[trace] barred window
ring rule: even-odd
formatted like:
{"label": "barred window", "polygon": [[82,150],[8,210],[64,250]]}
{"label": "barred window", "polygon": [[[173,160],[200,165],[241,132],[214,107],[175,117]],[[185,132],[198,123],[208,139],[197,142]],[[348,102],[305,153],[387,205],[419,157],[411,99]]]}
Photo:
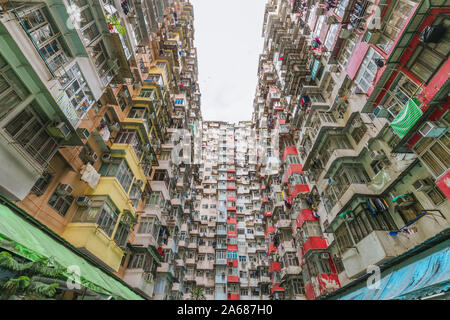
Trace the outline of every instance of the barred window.
{"label": "barred window", "polygon": [[48,134],[46,130],[46,125],[40,116],[36,111],[37,107],[32,103],[11,120],[5,127],[6,132],[32,157],[41,165],[46,165],[57,151],[58,145],[55,139]]}
{"label": "barred window", "polygon": [[65,195],[59,194],[57,190],[58,190],[59,184],[58,186],[55,190],[55,191],[50,198],[48,202],[49,205],[54,209],[62,216],[64,217],[67,213],[75,198],[71,195]]}

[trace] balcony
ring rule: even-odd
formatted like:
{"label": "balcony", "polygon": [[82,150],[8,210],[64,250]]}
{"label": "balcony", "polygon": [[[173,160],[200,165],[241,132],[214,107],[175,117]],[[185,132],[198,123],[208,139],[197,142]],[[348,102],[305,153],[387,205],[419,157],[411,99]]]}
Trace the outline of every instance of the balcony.
{"label": "balcony", "polygon": [[112,269],[118,271],[124,252],[102,229],[100,229],[96,223],[80,223],[69,223],[66,227],[62,236],[74,246],[88,251],[97,257],[101,261],[107,265]]}
{"label": "balcony", "polygon": [[212,246],[202,245],[198,247],[198,252],[203,254],[204,252],[204,254],[211,253],[211,254],[215,252],[214,248]]}
{"label": "balcony", "polygon": [[301,267],[299,266],[286,266],[288,267],[284,267],[281,269],[280,276],[282,278],[287,275],[297,275],[301,273]]}
{"label": "balcony", "polygon": [[215,300],[227,300],[227,294],[225,293],[215,293],[214,298],[215,296]]}
{"label": "balcony", "polygon": [[227,280],[226,275],[224,274],[222,275],[216,276],[215,279],[215,283],[218,284],[226,284]]}
{"label": "balcony", "polygon": [[[190,242],[188,245],[188,249],[197,249],[198,245],[197,242]],[[192,229],[191,231],[193,231]]]}
{"label": "balcony", "polygon": [[[380,265],[389,260],[401,254],[409,249],[411,245],[410,240],[403,244],[398,237],[389,236],[389,232],[385,231],[373,231],[354,246],[343,253],[342,260],[345,270],[345,272],[350,279],[353,279],[366,272],[367,265]],[[418,244],[422,243],[422,239],[419,239]]]}
{"label": "balcony", "polygon": [[157,243],[156,239],[154,238],[152,234],[148,233],[136,233],[135,237],[133,241],[133,245],[146,247],[151,246],[158,246]]}
{"label": "balcony", "polygon": [[240,295],[238,294],[232,293],[228,293],[227,296],[227,300],[240,300]]}
{"label": "balcony", "polygon": [[216,258],[216,265],[227,265],[227,259],[225,258]]}
{"label": "balcony", "polygon": [[153,295],[154,283],[152,274],[145,273],[143,269],[126,269],[123,280],[133,287],[138,289],[142,291],[150,297]]}
{"label": "balcony", "polygon": [[220,236],[225,236],[227,235],[227,231],[225,227],[224,229],[220,228],[220,230],[218,227],[217,231],[217,235]]}

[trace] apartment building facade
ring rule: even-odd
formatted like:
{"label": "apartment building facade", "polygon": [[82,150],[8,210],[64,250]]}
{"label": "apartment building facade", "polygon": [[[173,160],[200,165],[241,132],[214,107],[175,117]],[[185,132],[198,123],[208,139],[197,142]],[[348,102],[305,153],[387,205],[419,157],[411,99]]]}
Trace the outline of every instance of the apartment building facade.
{"label": "apartment building facade", "polygon": [[[274,186],[281,185],[281,198],[273,195],[266,209],[267,232],[273,236],[267,252],[272,259],[272,291],[279,292],[279,298],[291,297],[356,299],[419,298],[434,294],[440,286],[421,267],[435,268],[446,259],[445,245],[448,235],[449,202],[447,181],[449,164],[443,162],[449,156],[444,141],[448,141],[448,21],[449,7],[444,2],[410,1],[336,1],[313,3],[309,1],[267,1],[264,23],[264,53],[260,56],[258,88],[255,95],[253,121],[255,126],[273,136],[279,135],[278,150],[281,161],[280,172],[263,178],[274,193]],[[368,277],[378,266],[383,290],[370,290],[366,284]],[[414,271],[427,279],[418,285],[414,279]],[[393,281],[400,276],[412,282]],[[389,293],[384,289],[389,286],[397,288]],[[419,258],[412,253],[426,252]]]}
{"label": "apartment building facade", "polygon": [[[65,270],[70,270],[70,262],[76,261],[81,289],[71,290],[64,288],[61,297],[69,299],[114,297],[120,299],[180,299],[183,291],[184,261],[178,250],[179,235],[189,216],[190,187],[192,166],[172,163],[171,153],[177,144],[171,135],[178,130],[196,131],[194,120],[201,119],[196,50],[193,44],[193,6],[185,1],[109,1],[72,0],[68,1],[1,1],[2,47],[1,51],[2,79],[5,94],[1,107],[2,148],[1,191],[4,214],[9,214],[14,224],[3,224],[2,238],[7,240],[2,248],[18,257],[34,261],[39,258],[51,258]],[[61,243],[71,252],[63,248],[54,252],[49,249]],[[21,224],[28,232],[14,232]],[[82,294],[84,287],[91,295]]]}
{"label": "apartment building facade", "polygon": [[[446,1],[348,1],[270,0],[266,3],[263,28],[264,50],[259,59],[252,119],[235,124],[202,120],[196,49],[194,45],[194,8],[187,0],[71,0],[13,1],[0,1],[0,80],[3,88],[0,101],[0,249],[28,262],[49,259],[62,268],[67,279],[75,269],[80,288],[62,288],[57,294],[58,299],[192,299],[196,292],[208,300],[414,299],[440,294],[448,275],[449,159],[448,63],[450,10]],[[371,290],[367,284],[372,272],[379,272],[381,290]]]}

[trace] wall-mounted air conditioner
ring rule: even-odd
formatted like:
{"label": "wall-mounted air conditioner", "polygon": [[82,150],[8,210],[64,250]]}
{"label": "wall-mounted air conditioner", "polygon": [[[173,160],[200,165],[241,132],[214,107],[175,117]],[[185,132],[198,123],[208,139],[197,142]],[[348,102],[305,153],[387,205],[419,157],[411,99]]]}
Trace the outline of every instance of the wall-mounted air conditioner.
{"label": "wall-mounted air conditioner", "polygon": [[98,160],[98,156],[96,152],[88,152],[87,155],[87,157],[90,161],[95,162]]}
{"label": "wall-mounted air conditioner", "polygon": [[77,198],[77,205],[80,207],[88,207],[92,206],[92,200],[85,196],[82,196]]}
{"label": "wall-mounted air conditioner", "polygon": [[373,113],[375,117],[382,118],[387,118],[389,116],[389,112],[380,105],[378,105],[375,109]]}
{"label": "wall-mounted air conditioner", "polygon": [[381,150],[377,150],[379,151],[372,151],[370,154],[371,161],[372,160],[380,160],[386,157],[385,153]]}
{"label": "wall-mounted air conditioner", "polygon": [[102,156],[102,162],[105,163],[109,163],[113,160],[112,159],[111,153],[104,153]]}
{"label": "wall-mounted air conditioner", "polygon": [[430,179],[420,179],[413,183],[413,186],[416,191],[420,191],[425,192],[433,188],[434,184]]}
{"label": "wall-mounted air conditioner", "polygon": [[48,133],[54,137],[62,138],[66,139],[70,134],[70,128],[63,122],[58,123],[58,124],[51,126],[50,125],[47,129]]}
{"label": "wall-mounted air conditioner", "polygon": [[430,121],[427,121],[420,127],[419,132],[423,137],[427,137],[428,138],[432,137],[436,138],[441,136],[447,129],[447,127],[445,126],[440,125],[439,123]]}
{"label": "wall-mounted air conditioner", "polygon": [[329,257],[329,253],[321,253],[320,256],[320,258],[325,260],[329,259],[330,255]]}

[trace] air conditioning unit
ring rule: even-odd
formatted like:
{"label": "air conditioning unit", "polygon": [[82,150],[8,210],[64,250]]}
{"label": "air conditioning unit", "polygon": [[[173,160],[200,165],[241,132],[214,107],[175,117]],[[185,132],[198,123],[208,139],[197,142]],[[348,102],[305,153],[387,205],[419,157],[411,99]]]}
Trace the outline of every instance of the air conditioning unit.
{"label": "air conditioning unit", "polygon": [[95,162],[98,160],[98,156],[96,152],[89,152],[88,154],[87,152],[87,157],[90,161]]}
{"label": "air conditioning unit", "polygon": [[329,253],[321,253],[320,256],[320,258],[325,260],[329,259],[330,255],[329,257]]}
{"label": "air conditioning unit", "polygon": [[109,130],[113,132],[115,131],[119,131],[120,129],[120,124],[117,122],[109,126]]}
{"label": "air conditioning unit", "polygon": [[85,128],[78,128],[77,131],[78,135],[83,139],[88,139],[90,135],[89,131]]}
{"label": "air conditioning unit", "polygon": [[427,121],[420,127],[419,132],[423,137],[427,137],[428,138],[432,137],[436,138],[442,135],[447,129],[447,127],[431,121]]}
{"label": "air conditioning unit", "polygon": [[416,191],[420,191],[425,192],[433,188],[434,184],[430,179],[420,179],[413,183],[413,186]]}
{"label": "air conditioning unit", "polygon": [[387,118],[389,116],[389,112],[380,105],[378,105],[375,109],[373,113],[375,117],[382,118]]}
{"label": "air conditioning unit", "polygon": [[339,71],[339,66],[336,64],[332,64],[328,66],[328,71],[332,73],[335,73]]}
{"label": "air conditioning unit", "polygon": [[367,43],[372,44],[377,44],[379,40],[380,37],[380,33],[378,32],[367,32],[366,41]]}
{"label": "air conditioning unit", "polygon": [[56,191],[59,195],[71,195],[73,191],[73,189],[71,185],[67,184],[59,184]]}
{"label": "air conditioning unit", "polygon": [[63,122],[58,123],[58,124],[51,126],[48,127],[47,130],[52,137],[62,138],[67,139],[70,134],[70,128]]}
{"label": "air conditioning unit", "polygon": [[144,186],[144,181],[139,179],[138,178],[135,182],[135,184],[139,185],[141,188]]}
{"label": "air conditioning unit", "polygon": [[371,161],[372,160],[379,160],[384,158],[385,157],[386,157],[385,153],[381,150],[377,151],[372,151],[370,154]]}
{"label": "air conditioning unit", "polygon": [[77,205],[80,207],[90,207],[92,204],[92,200],[85,196],[82,196],[77,198]]}
{"label": "air conditioning unit", "polygon": [[102,156],[102,162],[105,163],[109,163],[113,160],[112,159],[111,153],[104,153]]}

